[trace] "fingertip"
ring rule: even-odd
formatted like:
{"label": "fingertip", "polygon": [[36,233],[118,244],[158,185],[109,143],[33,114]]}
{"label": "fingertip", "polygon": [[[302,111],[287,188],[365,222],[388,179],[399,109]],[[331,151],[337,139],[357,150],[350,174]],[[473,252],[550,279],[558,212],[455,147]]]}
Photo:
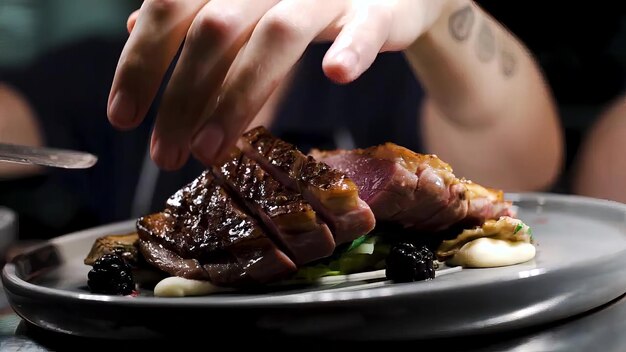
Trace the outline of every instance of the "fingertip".
{"label": "fingertip", "polygon": [[132,32],[135,26],[137,19],[139,15],[139,10],[136,10],[130,15],[127,21],[127,30],[129,34]]}
{"label": "fingertip", "polygon": [[196,158],[205,165],[210,165],[216,162],[220,155],[222,146],[224,139],[224,133],[221,128],[213,123],[209,123],[203,126],[193,138],[191,144],[191,151]]}
{"label": "fingertip", "polygon": [[137,109],[134,100],[127,94],[124,91],[118,90],[111,93],[111,96],[107,111],[108,118],[111,124],[117,128],[124,130],[131,129],[137,126],[140,122],[137,116]]}
{"label": "fingertip", "polygon": [[323,69],[325,74],[329,79],[335,83],[340,84],[347,84],[352,82],[353,80],[349,72],[347,72],[345,68],[337,65],[330,64],[324,65]]}
{"label": "fingertip", "polygon": [[339,84],[346,84],[355,80],[358,76],[358,72],[359,57],[357,53],[348,49],[344,49],[336,54],[328,56],[324,59],[323,65],[323,69],[326,76],[333,81]]}
{"label": "fingertip", "polygon": [[158,167],[166,171],[174,171],[180,169],[186,162],[188,160],[189,154],[187,150],[175,145],[166,144],[162,139],[160,139],[153,134],[150,151],[151,158]]}

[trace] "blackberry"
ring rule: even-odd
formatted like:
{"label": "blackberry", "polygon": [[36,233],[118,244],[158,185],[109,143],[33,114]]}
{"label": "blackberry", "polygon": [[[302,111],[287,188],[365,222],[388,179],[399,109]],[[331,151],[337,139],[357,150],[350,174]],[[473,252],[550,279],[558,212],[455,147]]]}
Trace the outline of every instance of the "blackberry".
{"label": "blackberry", "polygon": [[135,288],[135,284],[131,267],[122,257],[117,254],[107,254],[96,260],[88,275],[88,285],[92,293],[108,294],[115,295],[128,295],[132,293]]}
{"label": "blackberry", "polygon": [[409,282],[433,279],[435,276],[434,259],[434,255],[426,246],[418,247],[410,243],[399,243],[392,247],[389,254],[386,259],[386,277],[395,282]]}

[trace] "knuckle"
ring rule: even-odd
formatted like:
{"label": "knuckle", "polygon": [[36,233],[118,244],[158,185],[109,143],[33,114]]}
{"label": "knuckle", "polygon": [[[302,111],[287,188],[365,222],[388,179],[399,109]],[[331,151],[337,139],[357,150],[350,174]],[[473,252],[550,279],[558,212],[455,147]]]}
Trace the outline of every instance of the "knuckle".
{"label": "knuckle", "polygon": [[166,17],[170,15],[176,8],[178,4],[179,0],[150,0],[145,3],[147,11],[152,12],[155,17],[160,18]]}
{"label": "knuckle", "polygon": [[240,29],[242,21],[239,15],[234,12],[220,10],[220,12],[214,11],[207,11],[198,18],[193,30],[190,34],[191,39],[198,38],[205,41],[207,37],[218,41],[227,39]]}
{"label": "knuckle", "polygon": [[140,53],[130,53],[121,57],[119,62],[117,71],[125,78],[124,81],[128,83],[136,80],[140,80],[146,84],[151,83],[154,79],[154,77],[158,77],[160,73],[159,68],[149,59],[147,55]]}
{"label": "knuckle", "polygon": [[287,40],[296,38],[300,36],[302,32],[302,26],[299,25],[287,16],[279,12],[273,12],[275,13],[270,13],[263,18],[260,26],[264,34],[269,37],[281,40]]}
{"label": "knuckle", "polygon": [[145,61],[143,58],[143,56],[135,53],[129,53],[121,57],[119,65],[122,72],[136,72],[141,71],[146,65]]}

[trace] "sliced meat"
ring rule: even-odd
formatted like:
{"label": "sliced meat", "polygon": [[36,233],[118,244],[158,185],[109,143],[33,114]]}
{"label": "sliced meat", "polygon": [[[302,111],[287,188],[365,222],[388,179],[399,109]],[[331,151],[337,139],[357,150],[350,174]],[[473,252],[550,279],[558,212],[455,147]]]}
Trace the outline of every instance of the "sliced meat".
{"label": "sliced meat", "polygon": [[[184,259],[193,259],[198,261],[205,269],[209,268],[208,273],[212,281],[216,279],[213,274],[215,266],[221,268],[225,265],[232,267],[236,261],[244,272],[240,274],[242,283],[246,281],[247,274],[253,282],[264,283],[283,277],[296,270],[295,264],[281,251],[276,247],[256,221],[237,204],[216,181],[210,172],[205,171],[202,175],[173,195],[168,201],[164,212],[150,215],[139,219],[137,226],[140,239],[157,243]],[[218,281],[228,281],[223,278]]]}
{"label": "sliced meat", "polygon": [[359,196],[369,205],[378,221],[384,221],[391,220],[405,209],[413,204],[413,197],[406,195],[411,195],[417,187],[418,177],[397,162],[369,157],[368,155],[346,151],[325,152],[313,151],[313,157],[345,173],[358,187]]}
{"label": "sliced meat", "polygon": [[414,204],[398,215],[398,219],[402,224],[421,229],[435,231],[443,230],[463,219],[466,216],[468,208],[468,200],[466,197],[466,189],[462,182],[455,177],[450,170],[431,166],[430,164],[425,163],[418,166],[416,170],[416,174],[418,178],[418,187],[413,193]]}
{"label": "sliced meat", "polygon": [[486,189],[467,180],[457,179],[450,166],[435,156],[419,154],[392,143],[387,143],[369,148],[346,151],[342,150],[326,152],[317,150],[311,151],[311,156],[343,172],[358,185],[360,194],[375,214],[377,221],[398,223],[408,228],[431,231],[442,231],[460,222],[473,222],[481,220],[498,218],[503,215],[511,214],[511,204],[504,201],[502,193]]}
{"label": "sliced meat", "polygon": [[250,211],[263,221],[278,244],[279,242],[297,265],[305,264],[332,254],[335,247],[334,239],[327,225],[319,219],[310,204],[304,200],[301,194],[288,189],[261,168],[259,164],[246,156],[238,149],[234,149],[228,161],[221,166],[214,168],[214,172],[219,178],[224,180],[229,188],[245,203]]}
{"label": "sliced meat", "polygon": [[337,245],[348,242],[371,231],[375,225],[374,215],[369,207],[359,196],[358,188],[345,174],[301,153],[296,147],[271,135],[264,127],[258,127],[246,133],[241,140],[243,149],[248,156],[261,164],[264,169],[280,182],[292,190],[301,192],[304,197],[328,224],[332,231]]}
{"label": "sliced meat", "polygon": [[183,259],[181,256],[166,248],[152,239],[141,239],[139,242],[139,250],[147,262],[153,266],[171,275],[197,280],[208,280],[209,278],[208,274],[197,259]]}
{"label": "sliced meat", "polygon": [[146,261],[153,266],[171,275],[194,280],[207,280],[217,285],[224,286],[243,286],[253,283],[243,265],[234,258],[230,260],[221,263],[215,262],[202,265],[197,259],[184,259],[179,255],[157,243],[153,240],[142,240],[139,241],[139,249]]}
{"label": "sliced meat", "polygon": [[516,217],[516,213],[511,202],[504,200],[504,191],[487,188],[465,180],[463,182],[467,190],[467,197],[469,200],[468,214],[464,220],[468,225],[473,226],[482,225],[486,220],[497,219],[504,216],[511,217]]}

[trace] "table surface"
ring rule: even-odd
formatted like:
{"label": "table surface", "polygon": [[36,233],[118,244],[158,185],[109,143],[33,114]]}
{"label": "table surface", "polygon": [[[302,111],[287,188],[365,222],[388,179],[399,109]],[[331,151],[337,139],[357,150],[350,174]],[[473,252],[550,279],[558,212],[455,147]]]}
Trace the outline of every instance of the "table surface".
{"label": "table surface", "polygon": [[[621,352],[626,351],[626,294],[608,304],[576,317],[544,326],[492,336],[488,335],[457,339],[411,342],[413,352],[424,348],[436,348],[436,352],[447,351],[538,351],[544,352],[553,351],[584,351]],[[160,351],[170,345],[180,348],[181,341],[152,340],[148,341],[97,341],[49,332],[29,324],[19,318],[10,308],[2,289],[0,296],[0,351],[41,351],[64,350],[71,346],[72,350],[102,349],[122,349],[155,348]],[[256,346],[263,342],[271,343],[273,347],[283,344],[287,346],[303,346],[302,343],[294,345],[298,341],[270,338],[264,341],[263,337],[256,336],[252,339]],[[328,342],[314,341],[307,341],[306,346],[311,347],[317,344],[328,347]],[[200,343],[207,344],[207,337],[202,335]],[[226,341],[233,341],[224,336],[220,336]],[[349,343],[353,347],[359,344]],[[193,341],[185,341],[193,344]]]}

